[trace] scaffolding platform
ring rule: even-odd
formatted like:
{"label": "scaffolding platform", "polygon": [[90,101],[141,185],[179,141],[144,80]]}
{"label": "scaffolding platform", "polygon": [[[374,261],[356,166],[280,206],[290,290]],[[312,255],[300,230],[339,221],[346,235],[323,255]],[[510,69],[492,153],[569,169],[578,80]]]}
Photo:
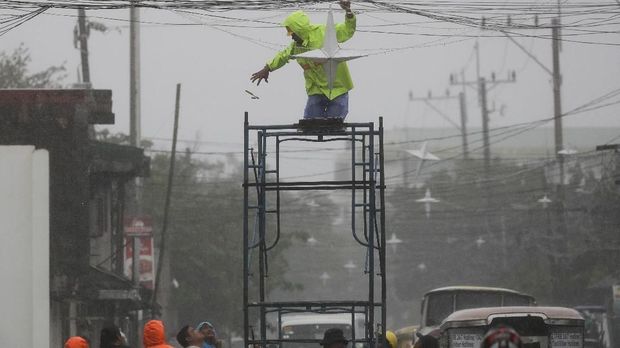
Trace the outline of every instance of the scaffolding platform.
{"label": "scaffolding platform", "polygon": [[[250,125],[246,111],[244,126],[244,179],[243,237],[244,251],[243,268],[244,344],[245,348],[285,347],[290,344],[319,343],[319,338],[299,339],[284,337],[282,330],[282,316],[294,313],[333,314],[350,314],[353,328],[351,340],[368,348],[375,348],[377,336],[384,334],[386,319],[385,214],[385,188],[383,134],[383,119],[379,118],[378,127],[373,123],[347,123],[340,119],[301,119],[298,124],[278,125]],[[269,252],[276,247],[282,234],[281,217],[281,193],[285,191],[310,191],[348,190],[351,196],[350,207],[351,236],[366,253],[365,277],[367,282],[367,296],[361,300],[337,301],[267,301],[268,261]],[[281,147],[290,142],[309,142],[314,143],[343,142],[350,155],[350,169],[346,178],[337,180],[321,180],[287,181],[281,180]],[[355,332],[355,318],[363,318],[365,332]],[[276,317],[277,324],[269,323],[267,316]],[[267,331],[270,326],[276,333],[269,336]],[[257,261],[251,257],[255,251],[258,255]],[[254,148],[250,143],[250,139],[255,139]]]}

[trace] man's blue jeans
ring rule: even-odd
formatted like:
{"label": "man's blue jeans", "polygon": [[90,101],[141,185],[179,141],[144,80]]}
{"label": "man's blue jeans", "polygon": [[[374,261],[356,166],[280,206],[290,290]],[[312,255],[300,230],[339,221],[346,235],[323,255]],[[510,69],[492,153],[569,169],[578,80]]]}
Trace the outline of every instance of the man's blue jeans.
{"label": "man's blue jeans", "polygon": [[323,95],[309,95],[304,112],[304,119],[315,118],[335,117],[344,119],[348,113],[348,93],[345,93],[332,100]]}

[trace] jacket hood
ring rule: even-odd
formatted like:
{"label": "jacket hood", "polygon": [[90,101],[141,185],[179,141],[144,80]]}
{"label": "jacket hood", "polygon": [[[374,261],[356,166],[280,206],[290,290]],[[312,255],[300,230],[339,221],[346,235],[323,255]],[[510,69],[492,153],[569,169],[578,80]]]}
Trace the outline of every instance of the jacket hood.
{"label": "jacket hood", "polygon": [[150,347],[165,344],[165,334],[164,327],[162,322],[158,320],[152,320],[148,322],[144,325],[143,338],[143,342],[145,347]]}
{"label": "jacket hood", "polygon": [[304,12],[299,10],[292,13],[286,18],[282,24],[283,26],[287,27],[301,38],[304,40],[304,45],[307,43],[310,33],[317,25],[311,24],[308,15]]}
{"label": "jacket hood", "polygon": [[64,348],[89,348],[89,344],[88,343],[84,338],[77,336],[73,336],[75,337],[71,337],[64,343]]}

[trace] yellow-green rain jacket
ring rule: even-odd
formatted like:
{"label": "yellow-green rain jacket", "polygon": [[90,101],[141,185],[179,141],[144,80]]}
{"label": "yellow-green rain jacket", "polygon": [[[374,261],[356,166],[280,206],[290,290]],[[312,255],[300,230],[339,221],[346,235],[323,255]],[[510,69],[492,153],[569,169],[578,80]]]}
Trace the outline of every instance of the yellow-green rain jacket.
{"label": "yellow-green rain jacket", "polygon": [[[270,70],[273,71],[285,65],[290,60],[292,55],[300,54],[312,50],[321,48],[323,44],[325,29],[325,25],[321,25],[311,24],[308,16],[302,11],[295,11],[286,18],[282,24],[303,39],[303,43],[300,47],[296,42],[292,42],[287,48],[277,53],[275,57],[267,64]],[[327,76],[322,65],[303,58],[295,58],[304,71],[305,84],[306,90],[308,95],[312,95],[323,94],[332,100],[341,95],[347,92],[353,88],[353,83],[346,62],[343,62],[338,65],[335,79],[330,93],[328,86]],[[348,18],[345,15],[345,22],[336,24],[336,34],[338,42],[345,42],[354,35],[356,27],[356,17]]]}

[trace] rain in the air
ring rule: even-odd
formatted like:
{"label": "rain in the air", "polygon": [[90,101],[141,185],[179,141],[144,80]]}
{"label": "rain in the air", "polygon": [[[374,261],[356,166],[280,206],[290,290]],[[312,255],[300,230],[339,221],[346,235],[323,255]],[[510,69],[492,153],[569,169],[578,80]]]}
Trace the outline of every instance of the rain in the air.
{"label": "rain in the air", "polygon": [[620,347],[620,0],[1,0],[0,11],[0,348],[613,348]]}

